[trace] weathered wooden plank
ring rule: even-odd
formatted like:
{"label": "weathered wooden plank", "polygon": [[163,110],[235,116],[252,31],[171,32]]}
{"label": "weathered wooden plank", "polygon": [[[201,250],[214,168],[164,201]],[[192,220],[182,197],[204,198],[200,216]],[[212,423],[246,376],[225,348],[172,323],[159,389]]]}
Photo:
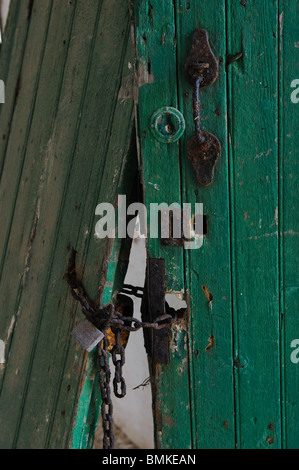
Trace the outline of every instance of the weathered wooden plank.
{"label": "weathered wooden plank", "polygon": [[291,100],[291,95],[299,86],[298,81],[296,88],[291,88],[292,81],[298,80],[299,58],[299,11],[297,1],[288,2],[284,1],[280,3],[279,19],[280,57],[280,126],[279,195],[280,199],[279,207],[280,261],[280,298],[282,338],[282,410],[283,444],[284,448],[298,449],[298,437],[299,405],[298,401],[299,387],[299,364],[291,361],[291,355],[295,348],[290,346],[295,339],[299,340],[299,322],[298,318],[299,304],[298,253],[298,235],[299,231],[297,211],[298,207],[298,186],[299,182],[298,165],[299,150],[297,144],[298,136],[299,104]]}
{"label": "weathered wooden plank", "polygon": [[280,383],[278,256],[278,231],[277,222],[278,198],[278,3],[274,1],[256,2],[228,2],[228,53],[234,55],[241,52],[243,57],[229,65],[229,125],[232,225],[232,244],[234,303],[234,353],[235,357],[237,446],[241,448],[277,448],[281,446]]}
{"label": "weathered wooden plank", "polygon": [[[27,415],[25,405],[28,387],[32,386],[30,372],[34,358],[41,319],[40,315],[42,302],[43,274],[47,275],[47,260],[44,265],[39,263],[34,249],[36,245],[40,249],[49,243],[47,231],[39,232],[38,227],[44,207],[42,202],[44,194],[47,190],[53,190],[55,183],[51,186],[51,178],[55,179],[55,159],[59,156],[52,152],[50,138],[53,122],[59,101],[67,47],[63,43],[64,38],[68,39],[71,32],[74,8],[65,2],[53,2],[52,11],[37,90],[37,94],[30,128],[25,145],[24,163],[21,168],[21,185],[17,188],[16,199],[16,206],[14,210],[9,242],[9,247],[21,247],[19,253],[16,248],[6,256],[2,280],[1,289],[5,289],[10,284],[17,284],[16,279],[20,283],[13,313],[15,321],[15,328],[6,369],[4,386],[2,392],[3,420],[10,420],[11,428],[15,433],[13,442],[9,445],[17,446],[23,420],[33,419],[32,408]],[[11,405],[12,409],[6,403],[14,388],[19,385],[22,392]],[[15,267],[20,268],[16,260],[23,260],[23,267],[19,272],[20,277],[15,279],[6,274],[8,269],[13,276]],[[46,207],[46,218],[50,230],[51,224],[51,207]],[[31,431],[29,427],[24,435],[24,447],[30,440]],[[39,427],[35,421],[34,428],[37,435],[42,436]],[[23,252],[19,237],[26,242],[27,248]],[[55,197],[57,193],[49,201],[49,205],[56,204]],[[33,407],[37,406],[38,402],[33,394]],[[39,391],[38,397],[45,399]],[[23,225],[23,232],[17,229]],[[28,215],[24,224],[24,214]],[[40,446],[37,438],[36,447]],[[40,384],[40,376],[36,381]],[[7,412],[9,418],[4,417]],[[19,368],[18,374],[14,372]],[[8,199],[7,204],[12,204]]]}
{"label": "weathered wooden plank", "polygon": [[[0,191],[0,206],[2,217],[8,222],[1,226],[1,230],[0,234],[2,242],[1,247],[0,269],[3,269],[4,258],[6,254],[9,234],[14,209],[14,205],[9,202],[15,200],[24,158],[28,136],[31,125],[32,113],[32,104],[35,100],[41,64],[43,56],[47,33],[51,5],[49,1],[42,7],[38,7],[31,17],[30,25],[27,39],[29,44],[34,38],[37,40],[38,46],[33,50],[28,45],[25,50],[23,62],[26,66],[25,70],[20,74],[17,68],[12,69],[12,84],[16,83],[16,95],[18,99],[13,98],[6,104],[14,108],[12,115],[12,121],[9,125],[10,131],[10,135],[19,135],[18,139],[10,139],[7,135],[6,144],[1,150],[2,160],[2,175]],[[5,173],[10,175],[9,182],[4,177]],[[5,154],[12,155],[12,158],[5,158]],[[35,70],[35,75],[32,77],[32,70]],[[10,77],[7,77],[6,82],[10,81]],[[26,16],[23,19],[27,24]],[[20,90],[23,91],[20,97]],[[5,43],[2,48],[5,49]]]}
{"label": "weathered wooden plank", "polygon": [[[119,91],[117,104],[114,112],[113,121],[103,172],[102,181],[111,182],[106,185],[102,184],[97,193],[96,204],[110,200],[116,204],[116,194],[125,194],[129,196],[136,179],[137,161],[135,148],[130,148],[133,126],[133,71],[134,57],[133,42],[127,36],[124,44],[127,48],[123,61],[122,82]],[[104,305],[116,300],[113,296],[116,291],[120,289],[121,285],[117,285],[121,276],[122,271],[119,265],[119,258],[122,241],[119,237],[105,244],[107,252],[100,270],[101,279],[91,274],[97,272],[98,266],[96,266],[94,260],[98,259],[99,245],[92,240],[88,249],[85,265],[88,273],[88,267],[94,267],[87,279],[88,289],[95,294]],[[71,434],[70,445],[74,448],[92,448],[95,432],[99,417],[98,412],[100,404],[100,391],[94,366],[90,375],[93,387],[89,388],[89,380],[87,376],[87,391],[82,390],[76,412],[76,424]],[[86,418],[86,426],[81,425]],[[95,360],[91,358],[89,362]],[[89,399],[85,400],[88,395]]]}
{"label": "weathered wooden plank", "polygon": [[[150,203],[181,203],[180,158],[178,143],[164,144],[155,139],[150,130],[150,118],[155,111],[164,106],[178,107],[177,84],[176,75],[177,71],[176,48],[175,13],[174,5],[171,0],[149,2],[141,0],[134,2],[136,23],[136,42],[138,58],[139,102],[138,114],[139,118],[139,136],[145,204],[149,210]],[[172,329],[171,338],[171,354],[170,365],[152,364],[154,418],[155,422],[156,444],[158,448],[189,448],[191,444],[191,433],[188,364],[188,339],[185,324]],[[165,259],[166,273],[166,291],[184,292],[183,247],[161,247],[160,238],[154,239],[149,236],[148,247],[150,256]]]}
{"label": "weathered wooden plank", "polygon": [[[50,447],[62,448],[71,445],[72,418],[85,361],[84,353],[70,336],[70,332],[78,317],[77,310],[66,283],[63,279],[72,246],[78,251],[78,268],[92,297],[96,296],[100,280],[100,269],[104,262],[106,242],[97,244],[93,241],[94,211],[100,195],[113,202],[125,172],[120,172],[130,143],[132,124],[132,100],[116,107],[129,31],[128,5],[113,1],[98,2],[94,0],[71,2],[61,1],[51,2],[52,12],[43,3],[43,13],[36,7],[32,15],[28,39],[28,52],[34,50],[31,61],[24,61],[24,85],[21,90],[11,132],[16,132],[13,126],[28,127],[25,144],[21,137],[8,146],[8,156],[3,175],[8,175],[14,158],[18,163],[18,145],[24,150],[24,162],[19,168],[21,183],[19,187],[17,179],[12,189],[18,203],[14,208],[14,198],[7,195],[9,184],[2,191],[2,204],[5,196],[6,211],[12,216],[12,230],[1,234],[2,239],[9,236],[5,265],[0,290],[7,314],[6,322],[2,319],[3,338],[11,323],[14,329],[4,370],[0,412],[0,420],[10,424],[6,434],[1,434],[1,447],[35,448]],[[29,83],[30,76],[40,62],[41,70],[37,75],[36,87]],[[41,45],[41,61],[34,41],[41,41],[41,31],[47,43]],[[90,361],[88,381],[95,372]],[[50,19],[48,32],[42,21],[44,17],[46,25]],[[84,272],[86,258],[89,266]],[[18,279],[18,272],[25,275]],[[119,139],[114,138],[120,132]]]}
{"label": "weathered wooden plank", "polygon": [[5,34],[2,34],[3,45],[1,46],[0,63],[1,74],[0,79],[4,81],[5,85],[5,106],[0,106],[0,127],[1,131],[0,148],[0,175],[1,175],[6,153],[5,151],[8,142],[7,135],[8,135],[14,111],[14,102],[17,100],[19,87],[21,86],[20,73],[22,67],[29,26],[31,17],[31,12],[29,8],[30,4],[30,0],[18,4],[18,2],[11,2],[9,15],[6,22]]}
{"label": "weathered wooden plank", "polygon": [[[15,325],[15,304],[18,297],[20,282],[19,276],[24,272],[24,261],[26,254],[27,239],[22,248],[22,256],[19,251],[22,244],[22,223],[15,232],[21,239],[14,251],[8,243],[13,215],[15,208],[15,201],[26,148],[26,142],[31,123],[32,113],[32,102],[35,98],[40,70],[46,38],[51,7],[50,2],[46,2],[42,8],[37,7],[36,11],[31,17],[30,26],[28,34],[27,44],[31,42],[34,37],[39,45],[34,49],[26,47],[23,64],[26,63],[26,69],[22,74],[22,90],[16,103],[7,144],[6,153],[11,158],[6,158],[4,163],[0,191],[0,200],[1,214],[6,223],[1,225],[1,278],[0,297],[5,315],[1,316],[0,323],[0,336],[7,341],[6,356],[7,360],[13,336],[13,329],[9,327]],[[7,442],[13,443],[15,429],[12,425],[6,433],[1,435],[1,445],[5,446]],[[2,383],[7,371],[6,365],[1,372],[1,396],[6,390]],[[18,261],[14,260],[11,265],[6,261],[9,256],[13,258],[19,257]],[[32,216],[27,219],[28,230],[31,230]],[[1,405],[4,410],[9,408],[6,402],[2,400]],[[13,417],[9,414],[7,419],[3,418],[4,422],[13,421]],[[16,362],[14,373],[17,379],[18,364]],[[36,80],[32,76],[32,69],[36,74]],[[9,137],[18,135],[19,139]],[[10,406],[13,406],[13,401],[9,400]]]}
{"label": "weathered wooden plank", "polygon": [[[132,101],[122,99],[118,95],[122,80],[122,73],[126,56],[125,51],[127,46],[129,21],[127,4],[116,8],[117,2],[105,1],[101,7],[100,22],[96,29],[94,51],[91,64],[84,106],[76,146],[79,151],[73,165],[73,172],[68,187],[73,188],[63,210],[67,218],[72,212],[72,222],[57,250],[57,256],[53,265],[53,277],[59,264],[59,253],[62,252],[66,263],[66,241],[71,239],[73,245],[78,252],[78,266],[84,277],[84,284],[91,297],[95,298],[101,283],[106,274],[107,252],[106,241],[95,243],[93,236],[95,221],[94,211],[97,204],[103,201],[115,203],[117,193],[128,190],[125,185],[133,183],[127,175],[131,170],[126,168],[128,164],[126,160],[132,129]],[[77,411],[78,417],[74,428],[67,418],[64,423],[60,417],[62,408],[66,410],[65,416],[69,417],[77,406],[78,393],[86,404],[86,413],[91,399],[95,380],[93,367],[85,380],[94,382],[87,392],[88,398],[80,389],[68,397],[67,388],[68,378],[65,372],[61,378],[62,385],[53,419],[53,430],[49,438],[49,447],[54,448],[60,445],[60,439],[63,439],[64,445],[83,448],[89,445],[88,427],[90,423],[85,423],[86,415],[79,402]],[[72,369],[74,355],[81,354],[80,348],[72,341],[67,347],[65,363],[65,371]],[[67,303],[65,308],[71,313],[74,309],[74,303],[67,291]],[[78,180],[85,173],[87,182],[84,195]],[[79,218],[73,207],[82,204]],[[82,236],[89,226],[91,230],[88,239]],[[89,155],[90,159],[87,166],[84,155]],[[82,234],[74,238],[72,232]],[[61,294],[65,299],[65,287]],[[107,82],[109,82],[109,93],[107,93]],[[118,97],[120,98],[118,105],[115,104]],[[103,300],[109,301],[109,296]],[[78,312],[74,318],[78,319]],[[83,371],[85,366],[83,358]],[[117,18],[114,14],[118,11]]]}
{"label": "weathered wooden plank", "polygon": [[[75,151],[75,142],[80,113],[82,110],[85,93],[85,81],[88,74],[93,44],[93,31],[97,24],[97,9],[94,2],[83,2],[79,1],[74,9],[68,7],[67,3],[56,4],[56,9],[60,22],[54,17],[50,25],[42,73],[39,84],[41,93],[35,109],[36,119],[40,118],[42,103],[46,95],[52,106],[57,99],[57,106],[45,129],[45,140],[48,139],[49,144],[47,149],[49,162],[46,167],[43,190],[40,195],[40,212],[34,241],[31,253],[30,276],[23,291],[20,302],[31,312],[33,331],[36,323],[35,342],[31,353],[32,357],[30,367],[27,373],[29,377],[23,405],[23,414],[19,429],[18,447],[25,448],[31,446],[33,435],[37,446],[45,447],[47,437],[52,425],[52,414],[55,409],[57,397],[61,390],[58,377],[63,373],[65,354],[65,346],[68,342],[67,334],[72,324],[67,325],[68,315],[63,322],[63,311],[60,315],[55,315],[61,289],[56,284],[63,284],[63,273],[59,280],[60,268],[54,281],[49,279],[53,258],[56,254],[58,233],[62,232],[66,219],[61,218],[61,207],[67,195],[67,185]],[[48,84],[47,74],[52,67],[51,58],[55,50],[60,51],[62,63],[61,76],[57,66],[54,67],[57,84],[57,95],[46,92]],[[49,281],[56,290],[51,292],[55,306],[51,306],[51,310],[47,310]],[[54,385],[49,387],[46,396],[40,394],[41,383],[47,381]],[[70,378],[66,388],[73,387],[78,375]],[[65,345],[57,345],[62,334]],[[28,165],[32,158],[32,149],[28,156]],[[46,248],[41,252],[40,248],[46,242]],[[15,348],[17,351],[20,346],[20,339]],[[77,41],[82,34],[85,40]],[[50,341],[51,347],[44,348]],[[29,351],[32,346],[28,343],[27,347]],[[68,32],[66,24],[70,24]]]}
{"label": "weathered wooden plank", "polygon": [[[183,202],[191,202],[193,207],[196,202],[203,203],[204,213],[207,217],[207,234],[204,238],[203,246],[199,249],[186,251],[186,276],[191,309],[190,372],[192,376],[193,442],[194,448],[233,448],[235,439],[234,432],[234,398],[232,340],[232,322],[229,211],[228,162],[227,139],[227,96],[225,59],[226,55],[226,14],[224,1],[199,0],[190,2],[183,0],[177,0],[178,71],[180,104],[186,120],[186,132],[181,140],[182,169],[183,173]],[[202,107],[202,129],[217,135],[222,147],[221,156],[217,164],[213,184],[203,188],[197,183],[194,170],[187,156],[186,147],[187,141],[194,133],[194,126],[192,108],[192,88],[183,76],[184,64],[191,46],[193,32],[199,26],[208,32],[211,47],[219,63],[219,77],[213,85],[200,92]],[[212,295],[214,299],[210,302],[203,289],[204,285]],[[212,347],[207,349],[211,337],[215,338]]]}

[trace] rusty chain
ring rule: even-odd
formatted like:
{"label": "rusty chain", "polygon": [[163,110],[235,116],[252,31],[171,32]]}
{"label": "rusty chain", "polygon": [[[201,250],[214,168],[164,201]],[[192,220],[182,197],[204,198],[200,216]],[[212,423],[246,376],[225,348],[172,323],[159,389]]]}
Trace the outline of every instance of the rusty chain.
{"label": "rusty chain", "polygon": [[[115,369],[115,375],[113,381],[114,394],[118,398],[123,398],[126,394],[126,384],[125,380],[122,375],[122,368],[125,363],[125,350],[121,343],[120,339],[121,331],[119,328],[115,333],[115,339],[116,343],[111,351],[112,359]],[[119,389],[119,384],[120,386],[120,392]],[[120,357],[118,360],[118,356]]]}
{"label": "rusty chain", "polygon": [[113,381],[113,387],[114,393],[117,398],[123,398],[126,394],[126,383],[122,373],[122,369],[125,363],[125,349],[121,342],[121,334],[123,331],[134,332],[144,328],[149,328],[157,330],[169,327],[177,318],[165,313],[159,317],[153,322],[143,322],[133,317],[124,316],[116,310],[113,304],[96,308],[91,303],[87,298],[85,291],[82,285],[74,285],[73,281],[67,279],[71,288],[72,295],[81,305],[82,312],[90,322],[94,324],[105,336],[98,346],[99,378],[99,382],[102,402],[101,407],[101,413],[103,429],[103,449],[113,449],[114,445],[113,420],[112,421],[113,409],[110,386],[111,372],[109,364],[109,342],[106,334],[108,329],[110,328],[115,338],[115,343],[111,350],[112,361],[115,368],[115,373]]}
{"label": "rusty chain", "polygon": [[109,364],[108,343],[107,338],[104,338],[101,345],[98,346],[99,367],[99,381],[101,392],[102,403],[101,404],[101,411],[103,430],[103,449],[114,449],[114,438],[112,417],[113,413],[113,406],[111,398],[111,392],[110,385],[111,373]]}

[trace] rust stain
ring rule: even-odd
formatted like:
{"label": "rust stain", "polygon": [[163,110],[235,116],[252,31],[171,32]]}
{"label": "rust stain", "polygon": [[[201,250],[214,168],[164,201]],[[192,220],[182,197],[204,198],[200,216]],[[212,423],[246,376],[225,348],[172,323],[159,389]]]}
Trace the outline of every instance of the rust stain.
{"label": "rust stain", "polygon": [[213,295],[212,295],[207,287],[208,286],[203,285],[202,288],[203,291],[210,302],[214,301],[213,300]]}
{"label": "rust stain", "polygon": [[241,59],[242,57],[243,59],[243,52],[241,52],[243,51],[239,52],[235,54],[229,55],[227,58],[227,65],[229,65]]}
{"label": "rust stain", "polygon": [[[115,335],[111,329],[112,328],[109,328],[106,333],[106,336],[109,342],[108,351],[111,352],[116,343],[115,340]],[[120,338],[121,346],[125,348],[127,344],[129,336],[129,332],[127,331],[123,331],[120,336]]]}
{"label": "rust stain", "polygon": [[206,348],[205,347],[205,351],[209,351],[210,350],[214,347],[215,339],[214,335],[212,334],[209,339],[209,342]]}
{"label": "rust stain", "polygon": [[242,368],[246,367],[244,365],[239,362],[235,357],[233,363],[234,367]]}

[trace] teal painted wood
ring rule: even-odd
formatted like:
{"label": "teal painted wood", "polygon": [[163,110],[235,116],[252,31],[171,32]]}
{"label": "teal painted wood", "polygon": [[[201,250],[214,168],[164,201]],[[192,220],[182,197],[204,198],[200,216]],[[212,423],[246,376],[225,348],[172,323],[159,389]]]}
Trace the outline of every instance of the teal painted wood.
{"label": "teal painted wood", "polygon": [[228,6],[228,46],[230,55],[243,51],[243,57],[229,66],[229,129],[232,221],[232,250],[234,305],[234,354],[240,366],[236,368],[236,417],[237,447],[242,448],[279,448],[281,444],[280,371],[279,289],[278,282],[279,269],[277,216],[278,206],[278,20],[278,2],[262,2],[247,2],[246,8],[236,2]]}
{"label": "teal painted wood", "polygon": [[282,1],[280,5],[279,16],[280,60],[279,64],[280,92],[280,124],[279,195],[280,199],[279,208],[278,228],[280,237],[280,307],[282,336],[281,340],[282,384],[282,407],[283,444],[284,448],[298,449],[299,445],[298,429],[299,415],[299,364],[291,362],[291,355],[294,350],[291,345],[295,339],[299,340],[299,322],[298,318],[299,304],[298,251],[298,236],[299,232],[297,210],[299,176],[298,171],[298,163],[299,152],[297,143],[298,139],[299,104],[293,103],[290,95],[295,89],[290,87],[294,79],[298,79],[299,59],[298,27],[299,21],[299,11],[297,3]]}
{"label": "teal painted wood", "polygon": [[[153,113],[160,108],[166,106],[178,107],[178,98],[176,78],[177,71],[176,48],[175,9],[172,0],[162,1],[134,1],[136,24],[136,43],[138,56],[139,104],[138,111],[142,177],[145,202],[148,209],[150,203],[181,203],[180,155],[178,143],[164,144],[155,139],[150,130],[150,120]],[[172,330],[170,351],[171,361],[169,366],[158,364],[151,364],[156,444],[158,448],[191,448],[191,432],[188,360],[188,338],[184,320],[178,327]],[[185,292],[184,279],[183,254],[182,247],[162,247],[159,239],[148,238],[149,255],[153,258],[164,258],[166,269],[166,291]]]}
{"label": "teal painted wood", "polygon": [[[164,79],[168,81],[167,91],[172,97],[177,84],[178,104],[186,119],[186,132],[180,142],[182,202],[203,202],[208,222],[208,232],[201,250],[185,253],[186,287],[190,305],[188,372],[191,389],[190,401],[192,421],[188,435],[174,436],[175,430],[156,421],[156,428],[162,437],[158,442],[158,446],[169,447],[174,442],[177,447],[220,448],[277,448],[298,446],[296,423],[298,419],[298,369],[290,360],[290,342],[296,337],[298,301],[298,270],[294,258],[297,246],[297,227],[295,219],[297,176],[294,163],[296,159],[296,105],[290,101],[290,83],[295,78],[298,54],[297,21],[298,11],[295,0],[287,11],[285,2],[188,2],[182,0],[175,2],[177,61],[176,81],[169,79],[169,62],[175,61],[173,50],[164,49],[164,59],[160,58],[161,42],[155,22],[157,11],[155,3],[135,2],[140,9],[137,18],[137,47],[141,58],[150,52],[151,71],[159,63],[150,83],[140,88],[139,103],[140,122],[139,135],[145,175],[145,199],[147,203],[160,201],[162,195],[146,188],[159,182],[161,158],[165,159],[163,147],[152,144],[147,131],[149,110],[171,103],[165,101]],[[192,31],[199,25],[208,31],[212,48],[220,63],[219,80],[211,87],[201,92],[203,108],[203,128],[216,134],[221,139],[222,153],[217,165],[213,184],[205,189],[196,185],[192,168],[186,158],[186,140],[193,132],[190,90],[183,77],[183,64],[191,44]],[[158,399],[158,406],[178,422],[185,419],[185,410],[178,406],[169,412],[178,397],[167,386],[167,379],[176,374],[172,363],[164,368],[159,368],[155,375],[154,391]],[[214,296],[210,305],[202,290],[204,284]],[[162,253],[156,244],[149,241],[150,253]],[[205,350],[212,333],[215,339],[213,349]],[[173,191],[164,186],[167,196],[173,196]],[[164,11],[163,19],[171,20]],[[150,108],[157,95],[159,100]]]}
{"label": "teal painted wood", "polygon": [[[131,178],[124,181],[131,167],[127,164],[133,155],[129,150],[131,141],[133,100],[119,95],[122,79],[130,74],[128,64],[124,65],[130,27],[128,6],[115,1],[80,0],[74,1],[37,2],[29,19],[28,35],[21,70],[21,85],[18,98],[14,105],[5,151],[0,193],[1,214],[7,223],[1,225],[2,275],[0,289],[1,304],[5,312],[0,319],[0,337],[6,340],[6,363],[1,370],[1,390],[0,421],[6,426],[0,437],[0,448],[62,448],[76,445],[72,442],[75,407],[79,396],[87,403],[86,413],[81,413],[74,425],[88,430],[79,446],[91,445],[99,404],[92,410],[93,385],[95,370],[81,349],[70,335],[72,328],[83,317],[80,310],[70,295],[69,289],[63,278],[73,246],[78,252],[77,268],[91,297],[97,297],[99,287],[104,285],[101,276],[109,254],[106,241],[96,243],[93,237],[96,205],[103,200],[114,202],[118,192],[122,193],[132,182]],[[15,83],[19,57],[17,53],[6,82]],[[18,19],[18,25],[28,21],[25,16]],[[2,109],[0,125],[7,121]]]}
{"label": "teal painted wood", "polygon": [[[232,322],[229,211],[228,163],[227,140],[227,122],[226,118],[227,100],[225,59],[226,53],[226,19],[225,2],[197,1],[189,2],[181,0],[177,3],[178,70],[180,103],[186,120],[186,132],[181,141],[184,202],[202,202],[207,219],[208,230],[201,248],[196,250],[186,250],[186,275],[190,305],[190,355],[191,359],[190,370],[192,377],[192,405],[194,425],[194,439],[193,444],[195,448],[233,448],[235,443],[234,426],[234,398],[232,340]],[[194,134],[194,127],[192,111],[192,88],[185,80],[183,74],[184,64],[190,49],[194,30],[200,26],[208,32],[211,48],[219,62],[219,77],[212,86],[200,92],[202,107],[202,129],[217,135],[222,147],[221,156],[217,164],[213,184],[203,188],[197,183],[192,165],[187,158],[186,149],[187,140]],[[213,296],[213,302],[209,301],[203,290],[204,285]],[[214,343],[211,349],[206,349],[212,336]],[[218,13],[211,14],[212,10]]]}

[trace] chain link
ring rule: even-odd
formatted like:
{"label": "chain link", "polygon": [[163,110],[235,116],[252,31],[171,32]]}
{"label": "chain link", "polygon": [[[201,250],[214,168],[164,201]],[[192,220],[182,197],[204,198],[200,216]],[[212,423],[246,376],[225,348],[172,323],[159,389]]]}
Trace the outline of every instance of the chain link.
{"label": "chain link", "polygon": [[98,347],[99,366],[99,383],[100,385],[102,402],[101,407],[101,411],[103,430],[103,449],[114,449],[114,442],[113,423],[112,419],[113,411],[113,406],[111,398],[111,392],[110,385],[111,373],[109,363],[108,347],[109,343],[106,337],[105,337]]}
{"label": "chain link", "polygon": [[115,374],[113,380],[113,387],[114,393],[117,398],[123,398],[126,394],[126,384],[122,370],[125,363],[125,349],[121,342],[121,334],[123,331],[134,332],[144,328],[149,328],[157,330],[169,327],[177,318],[168,314],[164,314],[157,318],[153,323],[140,321],[137,318],[124,316],[119,312],[115,310],[115,306],[111,304],[96,309],[91,305],[86,296],[83,286],[74,286],[74,282],[69,282],[73,297],[81,304],[82,312],[90,322],[106,335],[98,347],[99,375],[99,382],[102,402],[101,407],[101,413],[103,428],[103,449],[113,449],[114,445],[113,422],[112,418],[113,414],[113,406],[111,398],[111,390],[110,386],[111,374],[109,363],[109,342],[106,333],[110,327],[115,339],[115,343],[111,351],[112,360],[115,370]]}
{"label": "chain link", "polygon": [[[125,380],[122,375],[122,368],[125,363],[125,350],[121,343],[121,332],[119,328],[115,333],[115,340],[116,342],[111,352],[112,358],[113,363],[115,368],[115,375],[113,381],[114,394],[118,398],[123,398],[126,394],[126,385]],[[119,383],[120,385],[120,392],[119,389]],[[120,357],[118,360],[118,356]]]}

